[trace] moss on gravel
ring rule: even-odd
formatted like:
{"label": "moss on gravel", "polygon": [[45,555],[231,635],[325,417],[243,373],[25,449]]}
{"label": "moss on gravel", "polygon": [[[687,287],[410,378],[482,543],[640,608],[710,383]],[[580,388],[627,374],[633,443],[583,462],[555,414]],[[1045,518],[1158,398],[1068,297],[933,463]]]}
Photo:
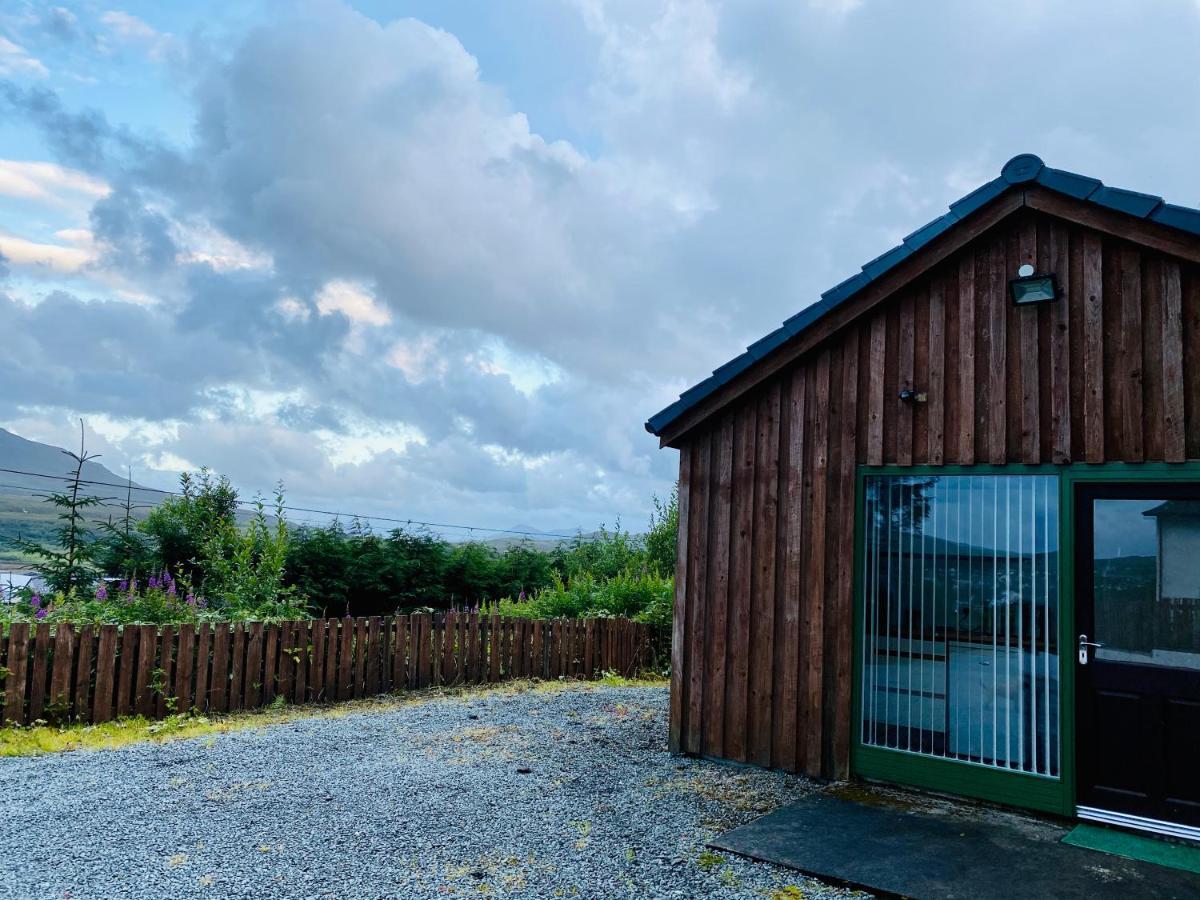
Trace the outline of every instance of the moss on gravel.
{"label": "moss on gravel", "polygon": [[240,730],[261,728],[314,717],[336,718],[353,714],[381,712],[438,701],[535,692],[552,693],[569,690],[584,691],[599,687],[664,686],[668,683],[660,678],[627,678],[606,674],[598,680],[587,682],[566,679],[549,681],[522,679],[494,685],[469,685],[411,691],[343,702],[294,706],[278,705],[257,710],[216,715],[178,714],[159,720],[132,717],[95,725],[84,724],[13,726],[0,728],[0,757],[32,756],[81,750],[106,750],[143,742],[161,743],[166,741],[213,736]]}

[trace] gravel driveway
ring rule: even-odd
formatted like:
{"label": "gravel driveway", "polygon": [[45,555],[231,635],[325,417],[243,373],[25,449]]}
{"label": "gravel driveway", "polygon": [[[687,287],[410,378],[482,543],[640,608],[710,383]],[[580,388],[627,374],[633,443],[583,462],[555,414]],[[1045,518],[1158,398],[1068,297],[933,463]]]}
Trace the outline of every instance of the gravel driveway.
{"label": "gravel driveway", "polygon": [[199,897],[399,897],[490,896],[533,898],[833,897],[846,895],[783,869],[703,852],[705,839],[799,796],[812,787],[799,778],[669,756],[665,748],[667,691],[658,687],[568,687],[558,691],[484,692],[337,718],[321,716],[194,740],[0,761],[0,898]]}

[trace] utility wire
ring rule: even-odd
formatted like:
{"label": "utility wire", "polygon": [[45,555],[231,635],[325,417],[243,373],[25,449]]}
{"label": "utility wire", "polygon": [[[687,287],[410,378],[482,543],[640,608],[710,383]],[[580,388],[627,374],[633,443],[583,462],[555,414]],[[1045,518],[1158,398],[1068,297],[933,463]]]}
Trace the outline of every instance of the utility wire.
{"label": "utility wire", "polygon": [[[470,533],[476,532],[519,535],[530,537],[571,539],[578,537],[580,533],[572,534],[528,531],[481,526],[431,522],[414,519],[342,512],[312,508],[282,505],[281,509],[291,512],[325,515],[340,519],[353,519],[386,522],[401,525],[464,530]],[[74,481],[71,475],[56,475],[4,467],[0,467],[0,472],[63,481]],[[79,483],[83,485],[127,489],[126,484],[80,478]],[[135,486],[133,490],[175,497],[183,495],[176,491],[139,486]],[[237,499],[238,505],[257,506],[258,501]],[[37,490],[32,488],[21,488],[28,490]]]}

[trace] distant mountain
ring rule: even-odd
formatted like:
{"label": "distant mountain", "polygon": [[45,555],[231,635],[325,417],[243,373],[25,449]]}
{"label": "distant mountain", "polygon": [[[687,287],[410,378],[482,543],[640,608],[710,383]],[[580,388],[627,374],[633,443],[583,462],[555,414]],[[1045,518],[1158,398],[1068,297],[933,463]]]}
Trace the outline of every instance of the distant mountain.
{"label": "distant mountain", "polygon": [[[34,540],[45,540],[57,525],[57,510],[44,500],[45,494],[64,491],[75,463],[61,448],[26,439],[0,427],[0,566],[19,564],[22,560],[10,544],[18,536]],[[85,481],[100,483],[84,486],[88,494],[107,498],[108,506],[93,508],[92,519],[103,520],[123,514],[119,507],[126,499],[125,479],[96,461],[85,463],[82,474]],[[136,515],[142,518],[150,507],[163,499],[160,493],[146,489],[135,482],[131,493]]]}
{"label": "distant mountain", "polygon": [[[10,487],[30,488],[43,492],[48,489],[57,491],[60,481],[38,475],[60,476],[65,480],[76,464],[62,448],[26,439],[0,427],[0,468],[19,471],[0,471],[0,481]],[[99,462],[91,461],[86,463],[82,472],[84,479],[91,481],[125,484],[126,478],[115,474]],[[36,475],[24,475],[19,472],[39,473]]]}

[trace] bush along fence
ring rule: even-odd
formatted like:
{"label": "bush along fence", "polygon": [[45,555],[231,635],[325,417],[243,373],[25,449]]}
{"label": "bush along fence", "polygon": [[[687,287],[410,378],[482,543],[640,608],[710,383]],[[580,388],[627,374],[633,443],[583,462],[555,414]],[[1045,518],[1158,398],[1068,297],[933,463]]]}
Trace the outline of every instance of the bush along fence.
{"label": "bush along fence", "polygon": [[402,690],[470,683],[493,683],[521,677],[590,679],[608,671],[628,676],[658,664],[662,638],[653,627],[623,619],[533,620],[451,612],[405,616],[309,620],[267,624],[261,622],[138,626],[13,623],[0,636],[0,722],[11,724],[76,721],[97,723],[135,714],[155,719],[190,710],[218,713],[265,706],[275,702],[301,703],[343,700]]}

